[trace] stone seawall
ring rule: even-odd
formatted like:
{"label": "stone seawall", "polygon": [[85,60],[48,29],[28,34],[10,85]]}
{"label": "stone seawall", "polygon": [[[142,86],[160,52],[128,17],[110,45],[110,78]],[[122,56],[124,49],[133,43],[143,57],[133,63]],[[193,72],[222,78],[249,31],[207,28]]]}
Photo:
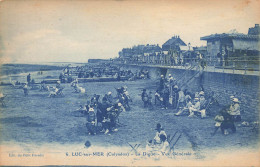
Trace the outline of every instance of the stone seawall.
{"label": "stone seawall", "polygon": [[159,78],[161,74],[165,75],[172,74],[173,77],[179,79],[179,85],[184,85],[184,87],[191,91],[198,91],[200,84],[202,85],[206,92],[214,91],[216,95],[220,95],[218,99],[217,99],[221,105],[226,105],[230,103],[229,99],[232,94],[239,99],[241,103],[240,102],[241,110],[241,114],[245,116],[250,120],[258,120],[259,116],[259,76],[248,75],[232,74],[228,73],[208,72],[201,72],[200,74],[195,75],[199,71],[191,70],[187,71],[183,69],[179,69],[159,67],[143,67],[135,65],[124,65],[123,68],[130,69],[134,72],[136,70],[147,69],[150,73],[151,78],[155,79]]}

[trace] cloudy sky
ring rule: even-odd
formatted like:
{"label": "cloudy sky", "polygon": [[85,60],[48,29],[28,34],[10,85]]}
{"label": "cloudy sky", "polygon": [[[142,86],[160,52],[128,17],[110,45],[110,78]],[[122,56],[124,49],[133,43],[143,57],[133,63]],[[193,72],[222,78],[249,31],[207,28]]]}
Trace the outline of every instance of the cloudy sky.
{"label": "cloudy sky", "polygon": [[148,0],[100,0],[96,1],[92,0],[23,0],[0,0],[0,60],[2,63],[11,62],[21,63],[36,62],[86,62],[90,58],[109,58],[118,56],[118,52],[124,47],[129,47],[139,44],[157,44],[161,45],[174,35],[179,35],[186,43],[190,42],[192,46],[197,46],[206,45],[206,41],[200,41],[200,37],[211,34],[227,32],[234,29],[242,33],[247,33],[249,27],[253,27],[255,23],[260,23],[260,4],[259,0]]}

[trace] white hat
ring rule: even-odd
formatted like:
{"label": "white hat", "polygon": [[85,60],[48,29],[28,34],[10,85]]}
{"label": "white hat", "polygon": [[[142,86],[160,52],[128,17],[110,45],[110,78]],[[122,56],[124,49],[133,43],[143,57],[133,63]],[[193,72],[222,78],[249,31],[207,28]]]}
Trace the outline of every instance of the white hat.
{"label": "white hat", "polygon": [[168,75],[171,76],[171,74]]}
{"label": "white hat", "polygon": [[164,77],[164,75],[161,75],[161,77]]}
{"label": "white hat", "polygon": [[122,106],[122,104],[120,103],[118,103],[118,106]]}
{"label": "white hat", "polygon": [[231,97],[229,98],[233,100],[235,97],[233,96],[229,96]]}
{"label": "white hat", "polygon": [[235,99],[234,97],[233,102],[235,102],[239,103],[239,101],[236,97]]}
{"label": "white hat", "polygon": [[194,101],[198,101],[200,99],[198,98],[194,98]]}
{"label": "white hat", "polygon": [[110,92],[109,90],[108,95],[112,94],[111,90]]}
{"label": "white hat", "polygon": [[200,95],[204,95],[204,92],[202,91],[198,94]]}
{"label": "white hat", "polygon": [[61,83],[58,79],[57,83]]}
{"label": "white hat", "polygon": [[94,111],[94,109],[93,108],[89,108],[89,111]]}
{"label": "white hat", "polygon": [[174,88],[178,89],[178,86],[176,85],[175,84]]}

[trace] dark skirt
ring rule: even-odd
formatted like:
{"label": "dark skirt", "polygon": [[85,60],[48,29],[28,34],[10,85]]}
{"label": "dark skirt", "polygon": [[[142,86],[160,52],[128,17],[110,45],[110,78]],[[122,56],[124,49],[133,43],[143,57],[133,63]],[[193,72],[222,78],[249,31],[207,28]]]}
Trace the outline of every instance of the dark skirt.
{"label": "dark skirt", "polygon": [[239,115],[232,115],[232,120],[235,122],[240,122],[241,120],[241,116]]}

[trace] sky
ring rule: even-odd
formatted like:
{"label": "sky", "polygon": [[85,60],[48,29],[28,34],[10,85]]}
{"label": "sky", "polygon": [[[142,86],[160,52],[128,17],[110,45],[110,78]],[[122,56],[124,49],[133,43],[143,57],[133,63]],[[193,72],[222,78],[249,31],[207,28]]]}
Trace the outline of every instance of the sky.
{"label": "sky", "polygon": [[212,34],[228,32],[234,28],[241,33],[247,33],[248,28],[260,23],[260,0],[148,0],[83,0],[0,0],[0,63],[21,63],[44,62],[86,62],[91,58],[113,58],[118,56],[118,52],[123,48],[141,44],[157,44],[161,45],[174,35],[179,35],[184,42],[189,43],[193,46],[206,46],[206,41],[201,41],[200,37]]}

